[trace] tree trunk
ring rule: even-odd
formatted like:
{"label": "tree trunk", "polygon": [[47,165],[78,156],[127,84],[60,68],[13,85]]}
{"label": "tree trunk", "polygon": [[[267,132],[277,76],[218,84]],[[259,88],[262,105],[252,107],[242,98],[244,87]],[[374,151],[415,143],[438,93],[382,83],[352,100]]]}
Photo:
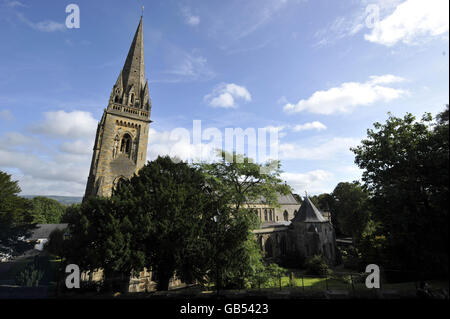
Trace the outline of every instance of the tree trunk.
{"label": "tree trunk", "polygon": [[160,290],[167,291],[169,288],[169,283],[171,278],[173,274],[173,272],[167,271],[158,271],[157,278],[158,276],[157,286],[157,290],[162,291]]}

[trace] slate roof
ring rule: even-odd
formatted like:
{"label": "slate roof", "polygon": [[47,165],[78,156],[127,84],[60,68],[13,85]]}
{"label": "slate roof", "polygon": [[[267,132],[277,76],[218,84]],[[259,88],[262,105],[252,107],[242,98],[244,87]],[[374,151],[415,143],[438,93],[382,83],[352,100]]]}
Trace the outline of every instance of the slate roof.
{"label": "slate roof", "polygon": [[306,222],[327,222],[327,220],[323,217],[321,213],[315,206],[307,196],[306,196],[297,214],[294,218],[295,221]]}
{"label": "slate roof", "polygon": [[49,238],[50,234],[55,230],[58,229],[63,230],[67,228],[68,224],[66,223],[64,224],[37,224],[35,230],[34,228],[31,232],[31,236],[27,239],[31,240],[44,239]]}
{"label": "slate roof", "polygon": [[[278,203],[281,205],[299,205],[299,203],[292,194],[292,193],[285,195],[278,193],[277,196]],[[259,200],[254,200],[248,203],[255,204],[265,204],[265,199],[262,195]]]}
{"label": "slate roof", "polygon": [[278,194],[278,203],[281,204],[294,204],[299,205],[298,201],[295,198],[292,194],[293,193],[290,193],[287,195]]}

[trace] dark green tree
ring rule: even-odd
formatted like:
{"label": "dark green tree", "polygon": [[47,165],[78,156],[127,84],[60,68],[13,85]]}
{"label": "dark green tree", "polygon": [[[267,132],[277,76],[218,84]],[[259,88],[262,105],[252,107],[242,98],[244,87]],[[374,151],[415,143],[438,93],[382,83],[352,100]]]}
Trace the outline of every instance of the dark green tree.
{"label": "dark green tree", "polygon": [[51,224],[60,223],[61,219],[65,212],[65,206],[60,203],[56,200],[41,196],[37,196],[31,200],[33,219],[33,223],[44,224]]}
{"label": "dark green tree", "polygon": [[64,253],[64,238],[65,230],[55,229],[49,236],[48,242],[45,245],[45,250],[49,252],[51,254],[57,256],[62,256]]}
{"label": "dark green tree", "polygon": [[419,122],[409,113],[401,118],[390,115],[385,124],[375,123],[374,128],[367,131],[367,138],[363,140],[361,145],[351,150],[356,154],[355,162],[364,170],[363,177],[364,184],[371,194],[373,207],[372,214],[375,221],[379,223],[379,231],[385,237],[383,250],[388,264],[386,267],[411,271],[411,276],[422,274],[429,276],[448,275],[448,201],[449,197],[448,186],[449,157],[448,105],[445,111],[437,116],[437,122],[432,127],[432,116],[426,113]]}
{"label": "dark green tree", "polygon": [[19,238],[29,236],[31,231],[34,227],[32,223],[33,219],[30,213],[30,201],[17,195],[21,192],[17,181],[11,180],[11,175],[4,172],[0,171],[0,252],[7,253],[12,253],[13,255],[17,255],[32,247],[32,243],[27,243]]}
{"label": "dark green tree", "polygon": [[311,196],[309,197],[316,207],[320,210],[324,212],[329,212],[331,209],[334,200],[331,194],[326,193],[322,193],[322,194]]}
{"label": "dark green tree", "polygon": [[79,215],[79,211],[81,206],[81,204],[73,204],[71,205],[66,207],[63,215],[61,218],[61,223],[75,223],[76,221],[77,216]]}
{"label": "dark green tree", "polygon": [[71,223],[68,228],[70,239],[66,240],[63,247],[65,262],[77,264],[81,269],[91,271],[103,269],[106,290],[112,290],[127,291],[130,274],[143,268],[145,256],[135,239],[137,234],[146,230],[140,229],[140,225],[135,223],[133,219],[133,211],[124,209],[122,205],[113,198],[99,198],[91,197],[78,208],[73,209]]}
{"label": "dark green tree", "polygon": [[210,190],[201,171],[183,162],[176,163],[168,157],[158,157],[155,161],[149,162],[140,170],[138,175],[123,183],[115,193],[112,198],[120,210],[131,212],[133,223],[138,226],[132,240],[145,252],[145,266],[152,269],[156,275],[159,290],[167,290],[171,279],[174,275],[188,283],[196,279],[201,280],[205,272],[205,250],[208,244],[204,234],[208,230],[205,226],[205,221],[211,217],[210,212],[221,208],[220,206],[214,207]]}
{"label": "dark green tree", "polygon": [[338,232],[345,235],[352,236],[355,241],[357,241],[366,227],[370,217],[369,198],[368,192],[357,182],[341,182],[336,186],[331,195],[332,199],[331,205],[332,221]]}
{"label": "dark green tree", "polygon": [[292,194],[294,198],[298,201],[298,202],[300,205],[303,201],[302,197],[298,194],[292,193],[294,194]]}

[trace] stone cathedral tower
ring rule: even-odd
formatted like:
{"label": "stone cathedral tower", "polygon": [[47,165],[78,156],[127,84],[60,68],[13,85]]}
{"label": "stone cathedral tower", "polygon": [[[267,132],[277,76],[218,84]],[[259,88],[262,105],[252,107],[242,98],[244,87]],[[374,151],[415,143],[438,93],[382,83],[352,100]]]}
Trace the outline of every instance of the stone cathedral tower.
{"label": "stone cathedral tower", "polygon": [[98,125],[89,175],[84,199],[90,196],[110,196],[113,190],[122,179],[130,178],[142,168],[146,161],[146,157],[151,106],[148,83],[145,78],[142,16],[130,48],[124,65],[112,90],[108,104]]}

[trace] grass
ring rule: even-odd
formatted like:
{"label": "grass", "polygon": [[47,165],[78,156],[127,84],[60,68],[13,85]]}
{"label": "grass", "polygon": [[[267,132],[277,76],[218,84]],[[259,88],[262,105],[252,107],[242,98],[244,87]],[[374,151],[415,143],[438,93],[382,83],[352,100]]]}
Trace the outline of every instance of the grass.
{"label": "grass", "polygon": [[[365,280],[354,280],[353,285],[352,284],[349,276],[344,276],[337,274],[333,274],[327,277],[317,277],[306,275],[303,273],[295,273],[295,277],[292,283],[288,276],[281,276],[281,288],[286,289],[291,287],[304,289],[306,291],[340,290],[350,291],[354,289],[357,291],[366,291],[370,290],[365,285]],[[416,291],[416,282],[410,281],[411,282],[393,283],[381,283],[381,290],[392,290],[401,292]],[[449,283],[445,281],[431,280],[427,282],[432,289],[449,289]],[[266,288],[280,288],[280,282],[279,278],[273,278],[261,286],[261,289]]]}
{"label": "grass", "polygon": [[[337,289],[351,289],[351,285],[341,280],[336,279],[332,278],[316,277],[298,277],[293,279],[295,280],[291,283],[289,276],[282,276],[281,279],[281,287],[298,287],[313,290]],[[280,284],[279,279],[273,279],[260,287],[262,288],[279,288]]]}

